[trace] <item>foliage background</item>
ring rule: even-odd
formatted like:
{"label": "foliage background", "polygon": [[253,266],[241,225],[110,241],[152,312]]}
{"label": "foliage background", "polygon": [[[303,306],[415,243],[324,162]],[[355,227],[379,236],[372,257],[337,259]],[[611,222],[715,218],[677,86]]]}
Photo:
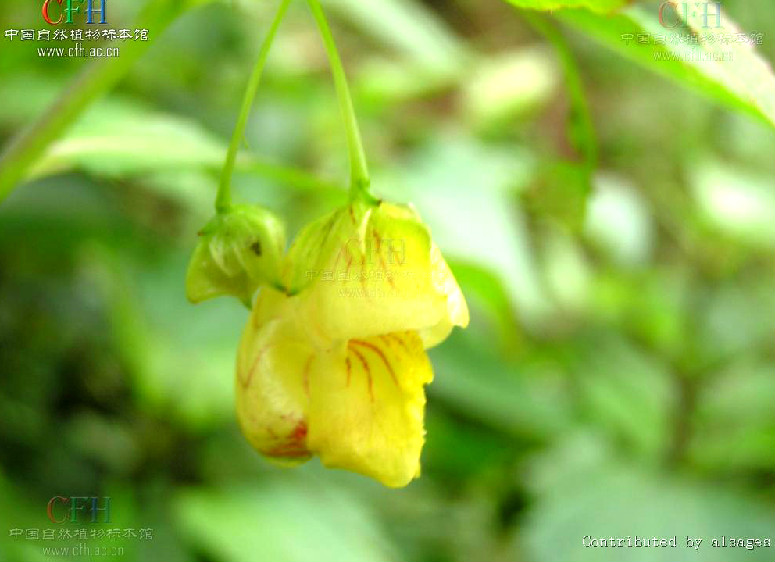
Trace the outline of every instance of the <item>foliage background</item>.
{"label": "foliage background", "polygon": [[[348,70],[379,197],[416,203],[453,267],[472,309],[472,324],[432,352],[437,379],[430,387],[422,479],[397,492],[354,474],[323,470],[317,461],[287,472],[263,461],[243,440],[233,417],[233,360],[246,312],[236,300],[218,299],[193,308],[184,300],[183,277],[196,232],[210,214],[217,176],[250,67],[274,7],[273,2],[238,1],[197,5],[178,18],[108,96],[97,101],[36,162],[31,173],[0,207],[0,561],[43,560],[42,542],[8,538],[10,528],[50,528],[44,507],[52,495],[110,495],[114,527],[153,528],[154,540],[103,542],[125,547],[124,559],[156,562],[471,561],[557,562],[627,560],[772,561],[773,549],[712,549],[713,537],[775,538],[775,281],[775,135],[771,126],[710,91],[685,65],[636,58],[638,45],[601,45],[600,36],[612,20],[589,13],[537,14],[497,0],[329,0],[326,4]],[[347,165],[344,136],[322,46],[303,2],[296,2],[284,22],[252,115],[235,188],[242,199],[271,206],[288,221],[290,232],[344,200]],[[85,61],[37,58],[33,47],[0,38],[0,138],[6,143],[54,101]],[[583,535],[704,536],[700,553],[654,549],[583,549]],[[775,49],[770,1],[724,1],[726,12],[746,31],[764,33],[761,55],[772,63]],[[5,1],[0,28],[42,28],[36,2]],[[110,0],[111,28],[131,27],[138,5]],[[654,26],[658,3],[633,8]]]}

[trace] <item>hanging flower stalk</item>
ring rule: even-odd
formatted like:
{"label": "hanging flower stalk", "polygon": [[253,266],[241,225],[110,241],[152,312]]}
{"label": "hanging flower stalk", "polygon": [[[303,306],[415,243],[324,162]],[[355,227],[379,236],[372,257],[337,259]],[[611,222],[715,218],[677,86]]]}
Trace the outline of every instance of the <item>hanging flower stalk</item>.
{"label": "hanging flower stalk", "polygon": [[[424,386],[434,378],[426,350],[444,340],[455,326],[466,327],[469,317],[465,300],[451,272],[417,212],[412,207],[379,201],[370,194],[368,169],[345,75],[329,28],[318,0],[308,0],[328,53],[347,134],[351,168],[350,201],[302,229],[286,254],[277,251],[285,236],[279,220],[267,211],[231,205],[228,187],[222,182],[216,207],[216,218],[208,224],[189,268],[188,293],[193,302],[221,294],[233,294],[249,305],[258,291],[238,352],[236,374],[237,415],[243,431],[252,446],[271,460],[293,465],[318,455],[325,466],[362,473],[392,487],[404,486],[420,474],[420,456],[424,440]],[[243,134],[246,115],[273,37],[288,5],[283,1],[264,45],[249,88],[227,162],[228,175]],[[257,242],[261,251],[250,254]]]}

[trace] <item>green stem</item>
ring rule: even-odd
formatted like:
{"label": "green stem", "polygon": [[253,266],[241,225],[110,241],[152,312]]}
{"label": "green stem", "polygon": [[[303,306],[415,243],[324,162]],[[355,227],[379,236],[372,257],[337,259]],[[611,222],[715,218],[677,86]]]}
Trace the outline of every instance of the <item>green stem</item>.
{"label": "green stem", "polygon": [[357,121],[345,73],[336,45],[319,0],[307,0],[316,21],[328,55],[340,107],[345,124],[351,171],[350,195],[352,199],[363,196],[372,199],[369,191],[370,179],[365,154]]}
{"label": "green stem", "polygon": [[17,184],[25,178],[29,169],[52,142],[58,138],[95,100],[104,94],[127,73],[137,59],[142,56],[150,44],[185,8],[185,3],[178,0],[151,0],[139,16],[135,27],[149,29],[150,41],[127,42],[121,46],[121,57],[112,59],[102,59],[88,65],[37,120],[13,138],[0,157],[0,203],[4,200]]}
{"label": "green stem", "polygon": [[291,0],[282,0],[273,20],[267,36],[261,46],[258,58],[247,86],[243,99],[241,108],[233,134],[222,173],[215,205],[217,213],[227,212],[231,204],[231,180],[238,152],[244,137],[247,122],[253,103],[270,50],[280,24],[286,12]]}
{"label": "green stem", "polygon": [[531,26],[543,35],[552,44],[560,59],[565,77],[571,104],[572,119],[569,128],[569,137],[575,148],[583,156],[585,172],[591,177],[597,166],[598,156],[598,148],[595,130],[579,69],[572,52],[567,42],[560,31],[549,21],[540,16],[534,14],[528,10],[524,10],[522,15]]}

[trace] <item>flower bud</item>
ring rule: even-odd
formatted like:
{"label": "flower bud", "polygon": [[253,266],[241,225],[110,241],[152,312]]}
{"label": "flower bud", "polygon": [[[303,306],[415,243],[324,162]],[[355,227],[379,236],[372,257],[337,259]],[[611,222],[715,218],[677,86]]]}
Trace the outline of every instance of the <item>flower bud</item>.
{"label": "flower bud", "polygon": [[270,211],[254,205],[234,205],[228,212],[216,214],[199,233],[201,237],[189,264],[186,281],[186,296],[194,304],[220,295],[234,295],[250,308],[255,291],[262,285],[280,286],[280,270],[285,244],[284,223]]}

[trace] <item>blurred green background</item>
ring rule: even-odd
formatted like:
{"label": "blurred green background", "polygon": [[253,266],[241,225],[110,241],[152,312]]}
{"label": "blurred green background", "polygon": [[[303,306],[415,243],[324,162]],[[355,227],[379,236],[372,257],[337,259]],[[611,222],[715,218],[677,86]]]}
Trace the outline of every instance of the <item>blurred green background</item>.
{"label": "blurred green background", "polygon": [[[89,546],[123,547],[121,560],[156,562],[378,562],[775,561],[775,549],[712,548],[712,538],[775,538],[775,132],[772,125],[713,92],[684,65],[654,61],[644,47],[603,36],[610,19],[590,13],[528,13],[500,0],[331,0],[325,1],[351,82],[378,197],[416,203],[469,299],[473,322],[431,352],[437,379],[430,387],[422,477],[403,490],[390,490],[362,476],[323,469],[317,460],[287,472],[264,461],[243,439],[236,424],[232,388],[235,351],[248,312],[233,298],[191,306],[184,300],[184,273],[198,230],[211,213],[217,178],[245,84],[276,2],[236,0],[188,7],[165,32],[151,33],[151,48],[104,98],[84,101],[84,113],[51,145],[0,207],[0,561],[51,560],[42,548],[83,543],[66,537],[48,541],[11,536],[11,529],[63,528],[48,521],[45,507],[52,496],[111,496],[111,524],[63,526],[152,529],[153,538],[88,539]],[[305,3],[298,1],[282,25],[248,127],[245,151],[233,183],[238,199],[266,204],[286,219],[291,233],[346,199],[347,160],[344,133],[322,45]],[[33,45],[0,37],[0,142],[6,143],[56,101],[81,94],[61,92],[88,60],[38,58]],[[765,34],[758,53],[773,62],[775,23],[768,0],[723,2],[726,12],[743,30]],[[679,549],[584,549],[582,536],[678,536]],[[0,29],[43,28],[38,2],[4,1]],[[111,28],[133,27],[138,4],[109,0]],[[658,2],[627,9],[657,27]],[[681,547],[687,535],[706,539],[698,553]]]}

